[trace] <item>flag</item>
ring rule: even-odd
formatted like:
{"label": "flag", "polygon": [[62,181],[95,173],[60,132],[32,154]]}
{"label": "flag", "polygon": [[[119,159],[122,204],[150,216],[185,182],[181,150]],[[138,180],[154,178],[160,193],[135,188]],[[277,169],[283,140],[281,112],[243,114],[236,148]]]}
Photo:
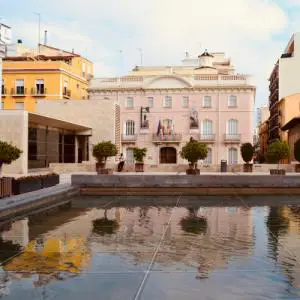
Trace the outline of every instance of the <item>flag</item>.
{"label": "flag", "polygon": [[161,121],[159,120],[157,132],[157,136],[159,136],[162,128],[161,123]]}

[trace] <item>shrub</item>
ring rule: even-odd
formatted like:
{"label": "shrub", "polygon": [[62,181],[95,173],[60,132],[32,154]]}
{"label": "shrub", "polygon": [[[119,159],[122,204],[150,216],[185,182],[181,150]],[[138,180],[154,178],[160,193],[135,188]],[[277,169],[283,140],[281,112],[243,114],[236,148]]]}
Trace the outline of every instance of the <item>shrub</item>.
{"label": "shrub", "polygon": [[192,167],[196,166],[197,161],[201,159],[202,160],[203,160],[207,157],[208,151],[208,149],[206,145],[199,142],[193,139],[190,140],[190,141],[186,143],[186,144],[182,149],[181,153],[180,154],[182,158],[188,160],[188,161],[192,166]]}
{"label": "shrub", "polygon": [[0,141],[0,176],[3,163],[4,164],[10,164],[14,161],[18,159],[22,153],[22,151],[18,148],[9,143],[8,143],[4,141]]}
{"label": "shrub", "polygon": [[143,163],[144,161],[145,155],[146,157],[147,149],[145,148],[140,148],[137,147],[133,148],[133,155],[135,159],[138,163]]}
{"label": "shrub", "polygon": [[241,155],[245,163],[249,163],[252,159],[254,154],[254,148],[251,143],[245,143],[243,144],[242,144],[240,149],[241,151]]}
{"label": "shrub", "polygon": [[114,144],[110,141],[104,141],[94,145],[93,150],[93,155],[98,161],[99,162],[103,162],[105,163],[108,157],[116,156],[118,152],[115,144]]}
{"label": "shrub", "polygon": [[300,162],[300,139],[299,139],[295,142],[294,147],[294,156],[297,161]]}
{"label": "shrub", "polygon": [[288,158],[290,153],[290,147],[288,143],[284,141],[276,140],[278,141],[276,141],[269,145],[268,149],[265,155],[265,157],[268,163],[278,163],[279,165],[280,160]]}

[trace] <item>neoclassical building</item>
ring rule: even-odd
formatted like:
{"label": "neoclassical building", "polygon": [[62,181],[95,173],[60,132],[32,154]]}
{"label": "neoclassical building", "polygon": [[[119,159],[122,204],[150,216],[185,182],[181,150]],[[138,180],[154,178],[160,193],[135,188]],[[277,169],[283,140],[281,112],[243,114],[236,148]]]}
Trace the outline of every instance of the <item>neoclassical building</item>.
{"label": "neoclassical building", "polygon": [[120,136],[121,151],[125,155],[128,164],[133,163],[133,147],[146,147],[148,151],[145,163],[154,169],[156,165],[181,164],[187,163],[180,156],[181,147],[192,137],[208,145],[209,151],[208,157],[203,163],[207,165],[217,165],[222,160],[227,160],[230,165],[242,163],[239,148],[242,142],[253,142],[253,114],[256,88],[251,84],[249,76],[236,73],[230,59],[226,58],[224,53],[210,53],[206,51],[197,58],[190,58],[188,53],[180,66],[157,66],[151,67],[137,66],[126,76],[115,78],[96,78],[91,81],[89,89],[89,100],[114,101],[120,108],[120,125],[118,131],[114,133]]}

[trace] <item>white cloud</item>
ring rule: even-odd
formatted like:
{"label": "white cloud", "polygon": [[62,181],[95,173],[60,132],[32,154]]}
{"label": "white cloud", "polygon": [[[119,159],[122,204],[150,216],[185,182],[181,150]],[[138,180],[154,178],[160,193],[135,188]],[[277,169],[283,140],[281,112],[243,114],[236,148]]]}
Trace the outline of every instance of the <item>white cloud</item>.
{"label": "white cloud", "polygon": [[[50,13],[55,14],[56,18],[53,22],[46,24],[49,34],[49,43],[68,50],[72,48],[95,61],[96,73],[102,76],[105,72],[116,73],[120,67],[120,57],[117,50],[123,49],[123,70],[127,70],[139,63],[139,53],[137,48],[143,48],[145,64],[175,64],[180,62],[185,51],[189,51],[196,56],[200,52],[199,43],[203,44],[201,49],[207,48],[211,51],[226,51],[227,55],[231,57],[239,72],[255,74],[259,97],[267,97],[267,78],[284,45],[281,41],[273,41],[273,35],[281,32],[288,26],[288,18],[285,12],[273,1],[252,0],[188,0],[182,1],[162,0],[121,0],[117,1],[103,0],[85,0],[83,5],[74,5],[74,0],[53,0],[44,4],[44,9]],[[32,22],[25,25],[15,22],[14,31],[28,40],[36,40],[37,30],[36,24]],[[256,102],[265,102],[264,98]],[[72,21],[64,22],[64,18]]]}

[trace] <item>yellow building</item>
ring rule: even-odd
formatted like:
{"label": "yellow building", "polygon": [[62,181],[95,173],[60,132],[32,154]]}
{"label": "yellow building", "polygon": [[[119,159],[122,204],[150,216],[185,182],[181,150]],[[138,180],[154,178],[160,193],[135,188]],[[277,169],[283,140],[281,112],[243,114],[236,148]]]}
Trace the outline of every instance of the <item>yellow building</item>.
{"label": "yellow building", "polygon": [[88,83],[93,75],[93,66],[92,62],[75,53],[65,51],[45,45],[39,45],[38,49],[34,50],[24,47],[21,41],[19,41],[13,54],[8,53],[8,55],[3,61],[2,101],[4,109],[24,109],[31,112],[35,112],[36,108],[36,101],[41,99],[50,100],[57,100],[68,99],[75,100],[88,98]]}

